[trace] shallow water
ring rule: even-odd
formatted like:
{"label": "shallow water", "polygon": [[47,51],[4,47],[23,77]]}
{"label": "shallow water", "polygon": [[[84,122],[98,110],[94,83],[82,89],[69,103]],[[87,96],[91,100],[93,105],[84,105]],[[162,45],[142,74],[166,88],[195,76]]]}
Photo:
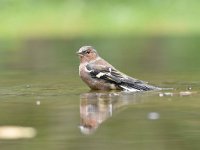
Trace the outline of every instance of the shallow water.
{"label": "shallow water", "polygon": [[[193,66],[193,72],[188,71],[192,68],[184,70],[177,64],[177,70],[173,73],[173,66],[171,69],[164,64],[153,66],[156,64],[148,64],[155,70],[141,69],[147,67],[145,64],[139,63],[127,68],[125,63],[117,60],[122,57],[121,51],[115,50],[119,54],[111,57],[110,52],[103,51],[101,53],[122,70],[132,76],[149,81],[153,84],[163,87],[171,87],[175,89],[164,91],[131,93],[116,91],[106,92],[98,91],[90,91],[82,82],[78,76],[78,58],[74,55],[75,47],[82,42],[75,42],[65,46],[64,42],[56,41],[55,43],[41,42],[32,42],[28,41],[19,46],[19,50],[13,50],[8,45],[7,50],[3,49],[1,57],[0,100],[0,149],[6,150],[17,149],[25,150],[26,149],[34,150],[43,149],[55,150],[60,149],[145,149],[160,150],[165,149],[180,150],[189,149],[199,149],[200,129],[200,123],[199,119],[200,115],[200,85],[198,68]],[[132,63],[136,61],[129,55],[125,56],[127,62]],[[9,139],[5,137],[5,133],[9,135]],[[101,43],[96,44],[102,48]],[[165,69],[170,71],[163,72]],[[138,52],[132,51],[133,54]]]}

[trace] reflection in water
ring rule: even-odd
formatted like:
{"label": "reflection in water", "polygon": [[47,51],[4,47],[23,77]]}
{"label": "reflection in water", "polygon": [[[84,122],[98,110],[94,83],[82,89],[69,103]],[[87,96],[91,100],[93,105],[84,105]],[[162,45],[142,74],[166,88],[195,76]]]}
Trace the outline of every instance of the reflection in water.
{"label": "reflection in water", "polygon": [[110,94],[104,93],[85,93],[81,95],[80,100],[80,110],[81,124],[80,128],[82,133],[87,134],[93,133],[98,127],[98,126],[108,118],[112,116],[112,111],[113,111],[111,99]]}
{"label": "reflection in water", "polygon": [[85,93],[80,95],[80,119],[81,117],[80,123],[81,121],[80,129],[83,134],[90,134],[94,133],[99,126],[101,124],[110,117],[111,117],[114,111],[121,107],[126,105],[130,103],[139,103],[142,101],[140,100],[141,94],[139,93],[127,93],[123,92],[107,93],[101,93],[92,92],[88,93]]}

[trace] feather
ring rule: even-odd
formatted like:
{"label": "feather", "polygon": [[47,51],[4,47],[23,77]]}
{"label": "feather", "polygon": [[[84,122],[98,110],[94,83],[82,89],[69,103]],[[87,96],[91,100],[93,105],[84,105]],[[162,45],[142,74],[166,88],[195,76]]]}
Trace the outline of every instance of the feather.
{"label": "feather", "polygon": [[86,67],[88,71],[92,78],[100,80],[103,80],[108,83],[114,84],[121,89],[125,90],[126,91],[146,91],[155,89],[158,88],[147,84],[146,82],[136,79],[130,77],[120,72],[114,68],[110,67],[108,67],[101,65],[91,64],[87,64]]}

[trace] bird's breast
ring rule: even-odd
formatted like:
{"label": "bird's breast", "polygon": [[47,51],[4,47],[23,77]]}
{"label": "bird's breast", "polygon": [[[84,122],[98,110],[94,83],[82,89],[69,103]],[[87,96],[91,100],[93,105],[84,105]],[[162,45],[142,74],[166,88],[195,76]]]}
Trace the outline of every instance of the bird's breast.
{"label": "bird's breast", "polygon": [[89,71],[86,66],[88,65],[86,64],[81,64],[79,67],[79,75],[84,82],[92,89],[103,90],[113,90],[118,89],[115,84],[108,83],[104,80],[99,77],[93,78],[90,73],[90,69]]}

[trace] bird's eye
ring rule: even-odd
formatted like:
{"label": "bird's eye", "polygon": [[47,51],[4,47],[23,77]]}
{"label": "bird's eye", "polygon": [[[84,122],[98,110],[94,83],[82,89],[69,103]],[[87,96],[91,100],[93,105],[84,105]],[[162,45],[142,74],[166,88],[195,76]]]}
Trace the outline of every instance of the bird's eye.
{"label": "bird's eye", "polygon": [[88,54],[91,52],[89,51],[85,52]]}

